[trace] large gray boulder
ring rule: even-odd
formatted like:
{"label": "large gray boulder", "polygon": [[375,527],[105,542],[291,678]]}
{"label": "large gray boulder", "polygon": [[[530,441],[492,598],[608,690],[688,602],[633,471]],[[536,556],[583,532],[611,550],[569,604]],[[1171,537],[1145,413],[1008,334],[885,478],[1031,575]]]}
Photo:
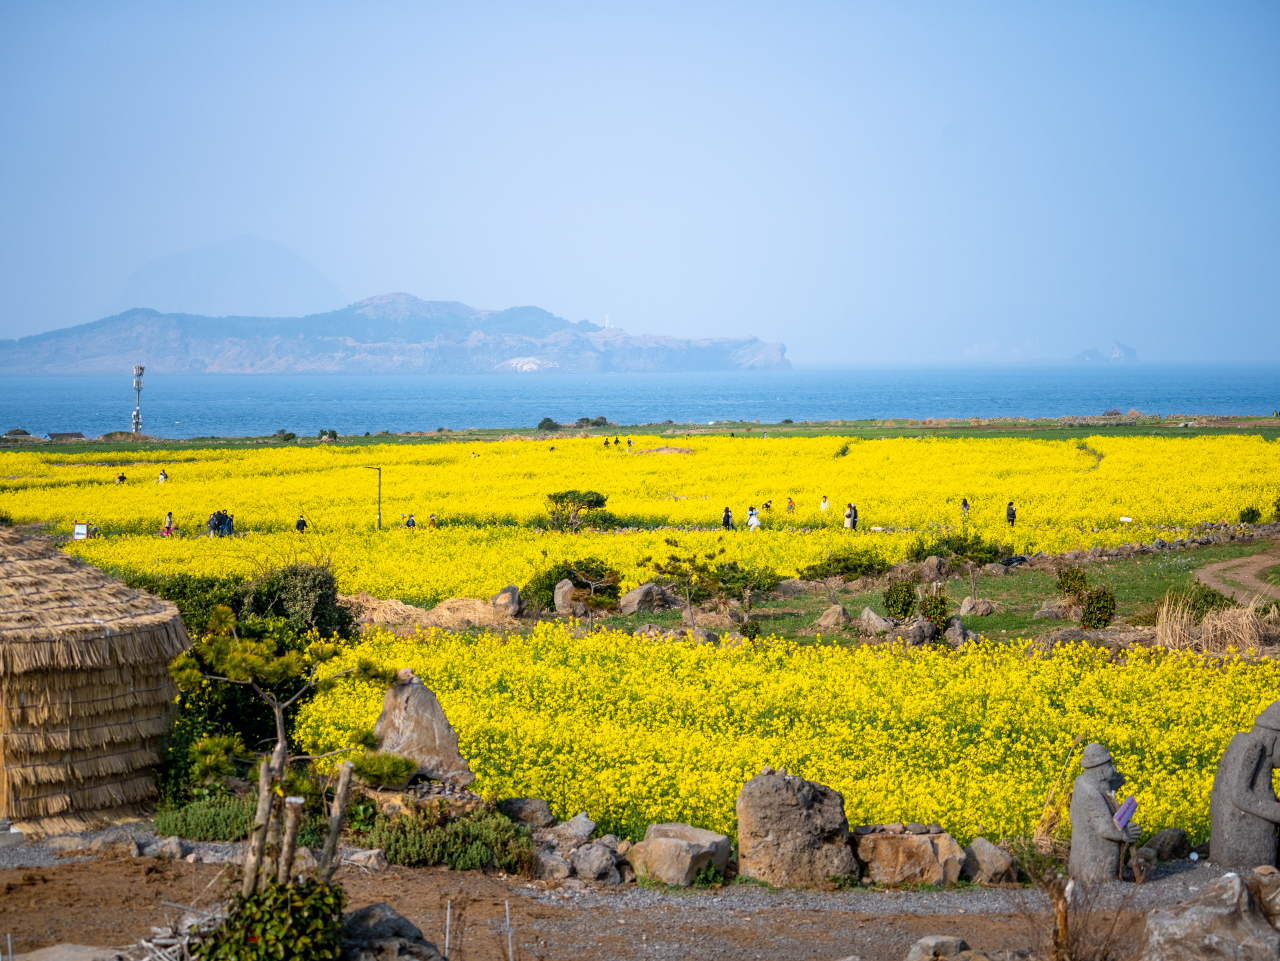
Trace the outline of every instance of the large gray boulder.
{"label": "large gray boulder", "polygon": [[819,618],[816,625],[818,629],[827,631],[838,630],[849,623],[851,619],[842,605],[837,604],[829,607]]}
{"label": "large gray boulder", "polygon": [[514,585],[508,585],[491,598],[491,603],[497,613],[503,616],[514,618],[518,616],[520,612],[521,603],[518,588]]}
{"label": "large gray boulder", "polygon": [[662,823],[649,825],[646,831],[645,840],[660,839],[675,839],[698,845],[708,845],[713,849],[712,862],[718,872],[725,874],[731,852],[731,843],[727,836],[705,829],[698,828],[682,823]]}
{"label": "large gray boulder", "polygon": [[934,640],[938,635],[937,627],[926,618],[919,617],[912,621],[895,628],[890,632],[889,636],[899,638],[906,644],[910,646],[916,646],[928,643]]}
{"label": "large gray boulder", "polygon": [[860,623],[863,630],[870,634],[893,631],[895,627],[894,621],[879,615],[868,606],[861,611]]}
{"label": "large gray boulder", "polygon": [[345,916],[342,925],[343,947],[341,957],[342,961],[379,961],[402,958],[418,961],[442,961],[442,957],[436,945],[426,940],[419,929],[384,902],[367,906]]}
{"label": "large gray boulder", "polygon": [[805,593],[808,588],[808,582],[800,579],[793,578],[780,581],[774,589],[774,593],[778,596],[785,599],[799,596]]}
{"label": "large gray boulder", "polygon": [[964,625],[960,617],[953,616],[947,620],[944,635],[948,644],[954,648],[958,648],[968,641],[973,636]]}
{"label": "large gray boulder", "polygon": [[379,751],[409,758],[418,764],[418,773],[434,780],[445,781],[456,787],[465,787],[476,779],[459,752],[457,737],[434,693],[409,673],[408,679],[398,679],[385,694],[382,711],[373,730],[379,741]]}
{"label": "large gray boulder", "polygon": [[614,852],[605,845],[598,843],[589,843],[579,847],[571,853],[569,859],[578,877],[586,880],[601,881],[608,884],[617,884],[621,882],[621,877],[616,869]]}
{"label": "large gray boulder", "polygon": [[625,856],[638,878],[651,878],[673,886],[689,886],[706,866],[712,863],[716,850],[715,845],[687,840],[675,837],[649,837],[626,850]]}
{"label": "large gray boulder", "polygon": [[559,846],[567,849],[581,845],[589,839],[596,829],[596,823],[587,816],[585,812],[581,812],[569,820],[551,829],[546,832],[547,837]]}
{"label": "large gray boulder", "polygon": [[571,873],[571,866],[569,862],[558,855],[547,852],[542,852],[537,855],[536,873],[538,878],[544,880],[562,880],[568,878]]}
{"label": "large gray boulder", "polygon": [[857,857],[865,866],[865,876],[874,883],[889,885],[908,884],[948,884],[959,880],[966,853],[949,834],[877,833],[857,836]]}
{"label": "large gray boulder", "polygon": [[946,560],[936,556],[929,556],[920,566],[920,572],[927,583],[945,580],[952,572],[951,564]]}
{"label": "large gray boulder", "polygon": [[550,827],[555,824],[555,820],[546,801],[540,798],[512,798],[501,801],[498,806],[500,811],[512,820],[542,828]]}
{"label": "large gray boulder", "polygon": [[841,794],[827,786],[766,767],[743,786],[736,801],[739,841],[739,873],[779,887],[815,886],[834,876],[844,876],[857,873],[858,865],[849,841],[848,825]]}
{"label": "large gray boulder", "polygon": [[919,939],[913,946],[907,956],[906,961],[932,961],[960,956],[962,952],[969,952],[969,946],[963,939],[957,936],[945,935],[930,935]]}
{"label": "large gray boulder", "polygon": [[[566,578],[557,583],[553,592],[555,610],[557,614],[571,616],[576,614],[575,603],[573,599],[573,595],[575,588],[573,581]],[[576,602],[579,606],[582,602]]]}
{"label": "large gray boulder", "polygon": [[976,599],[971,596],[967,596],[962,603],[959,609],[959,616],[986,616],[991,615],[994,611],[994,606],[991,601],[984,599]]}
{"label": "large gray boulder", "polygon": [[636,587],[622,596],[619,601],[619,608],[622,615],[629,615],[639,612],[650,612],[663,609],[667,606],[667,596],[664,590],[656,584],[649,582]]}
{"label": "large gray boulder", "polygon": [[963,876],[975,882],[990,884],[1017,882],[1018,873],[1017,862],[1012,856],[985,838],[978,836],[964,850],[965,858],[961,868]]}
{"label": "large gray boulder", "polygon": [[1188,858],[1191,851],[1191,847],[1188,836],[1183,829],[1174,827],[1162,830],[1152,837],[1144,846],[1152,850],[1157,860],[1162,861],[1182,860]]}
{"label": "large gray boulder", "polygon": [[1241,876],[1235,873],[1228,873],[1209,884],[1196,895],[1171,907],[1158,909],[1148,914],[1141,961],[1273,961],[1280,957],[1280,933],[1271,925]]}

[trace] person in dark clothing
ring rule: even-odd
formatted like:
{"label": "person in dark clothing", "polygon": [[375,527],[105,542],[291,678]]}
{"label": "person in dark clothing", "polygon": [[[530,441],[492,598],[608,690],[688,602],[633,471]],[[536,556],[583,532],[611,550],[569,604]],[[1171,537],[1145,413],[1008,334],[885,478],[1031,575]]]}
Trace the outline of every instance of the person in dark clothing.
{"label": "person in dark clothing", "polygon": [[227,513],[226,517],[225,528],[226,536],[234,536],[235,531],[234,522],[234,516]]}
{"label": "person in dark clothing", "polygon": [[723,513],[722,520],[722,527],[727,530],[733,529],[733,521],[732,514],[729,508],[726,506]]}
{"label": "person in dark clothing", "polygon": [[298,533],[305,533],[308,525],[304,518],[301,514],[295,525],[295,528]]}
{"label": "person in dark clothing", "polygon": [[406,528],[416,528],[416,522],[412,513],[410,513],[406,522]]}
{"label": "person in dark clothing", "polygon": [[1014,526],[1016,518],[1016,510],[1013,502],[1009,502],[1006,511],[1006,516],[1007,522],[1010,527]]}
{"label": "person in dark clothing", "polygon": [[206,523],[208,534],[211,537],[215,536],[215,532],[217,527],[217,523],[216,514],[211,514]]}

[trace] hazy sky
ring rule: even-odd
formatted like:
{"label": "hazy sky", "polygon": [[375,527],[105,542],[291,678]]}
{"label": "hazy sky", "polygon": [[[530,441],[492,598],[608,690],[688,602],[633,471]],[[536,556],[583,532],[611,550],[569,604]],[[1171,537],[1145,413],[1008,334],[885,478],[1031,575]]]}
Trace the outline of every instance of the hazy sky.
{"label": "hazy sky", "polygon": [[1280,358],[1280,5],[1271,3],[1019,3],[743,4],[243,4],[7,3],[0,7],[0,337],[23,335],[103,317],[136,269],[154,259],[247,233],[284,245],[312,264],[350,300],[395,290],[494,309],[527,304],[640,332],[709,336],[749,333],[786,343],[796,364],[819,366],[1060,357],[1119,338],[1146,359]]}

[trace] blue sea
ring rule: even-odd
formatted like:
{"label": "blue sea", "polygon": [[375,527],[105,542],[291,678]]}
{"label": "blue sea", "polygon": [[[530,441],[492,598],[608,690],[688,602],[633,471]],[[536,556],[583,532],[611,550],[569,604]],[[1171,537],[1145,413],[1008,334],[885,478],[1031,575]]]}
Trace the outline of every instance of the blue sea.
{"label": "blue sea", "polygon": [[[1280,366],[1218,367],[1133,365],[1095,368],[1053,367],[825,371],[446,376],[396,375],[146,375],[141,404],[144,432],[166,438],[262,435],[282,429],[305,435],[328,428],[346,434],[383,431],[531,427],[548,416],[562,423],[597,415],[622,425],[672,421],[683,424],[728,420],[844,420],[898,418],[1096,415],[1109,408],[1164,414],[1269,415],[1280,407]],[[90,437],[129,428],[134,403],[131,370],[118,375],[0,377],[0,431],[19,426],[34,434],[79,431]]]}

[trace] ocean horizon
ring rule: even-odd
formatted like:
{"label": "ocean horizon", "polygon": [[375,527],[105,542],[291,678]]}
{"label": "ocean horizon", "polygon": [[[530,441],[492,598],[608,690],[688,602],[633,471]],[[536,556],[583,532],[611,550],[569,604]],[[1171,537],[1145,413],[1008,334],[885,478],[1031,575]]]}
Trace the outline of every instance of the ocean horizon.
{"label": "ocean horizon", "polygon": [[[347,434],[384,431],[534,427],[544,416],[566,423],[583,416],[603,416],[619,425],[672,422],[686,424],[716,421],[849,420],[899,418],[1026,417],[1031,419],[1102,414],[1107,408],[1165,415],[1269,415],[1280,407],[1280,366],[1143,365],[1090,368],[1055,366],[825,370],[502,375],[146,374],[141,405],[144,433],[164,438],[264,435],[282,429],[306,434],[329,428]],[[20,426],[33,434],[80,431],[88,437],[129,429],[134,403],[131,370],[118,375],[59,375],[13,376],[0,379],[0,431]]]}

